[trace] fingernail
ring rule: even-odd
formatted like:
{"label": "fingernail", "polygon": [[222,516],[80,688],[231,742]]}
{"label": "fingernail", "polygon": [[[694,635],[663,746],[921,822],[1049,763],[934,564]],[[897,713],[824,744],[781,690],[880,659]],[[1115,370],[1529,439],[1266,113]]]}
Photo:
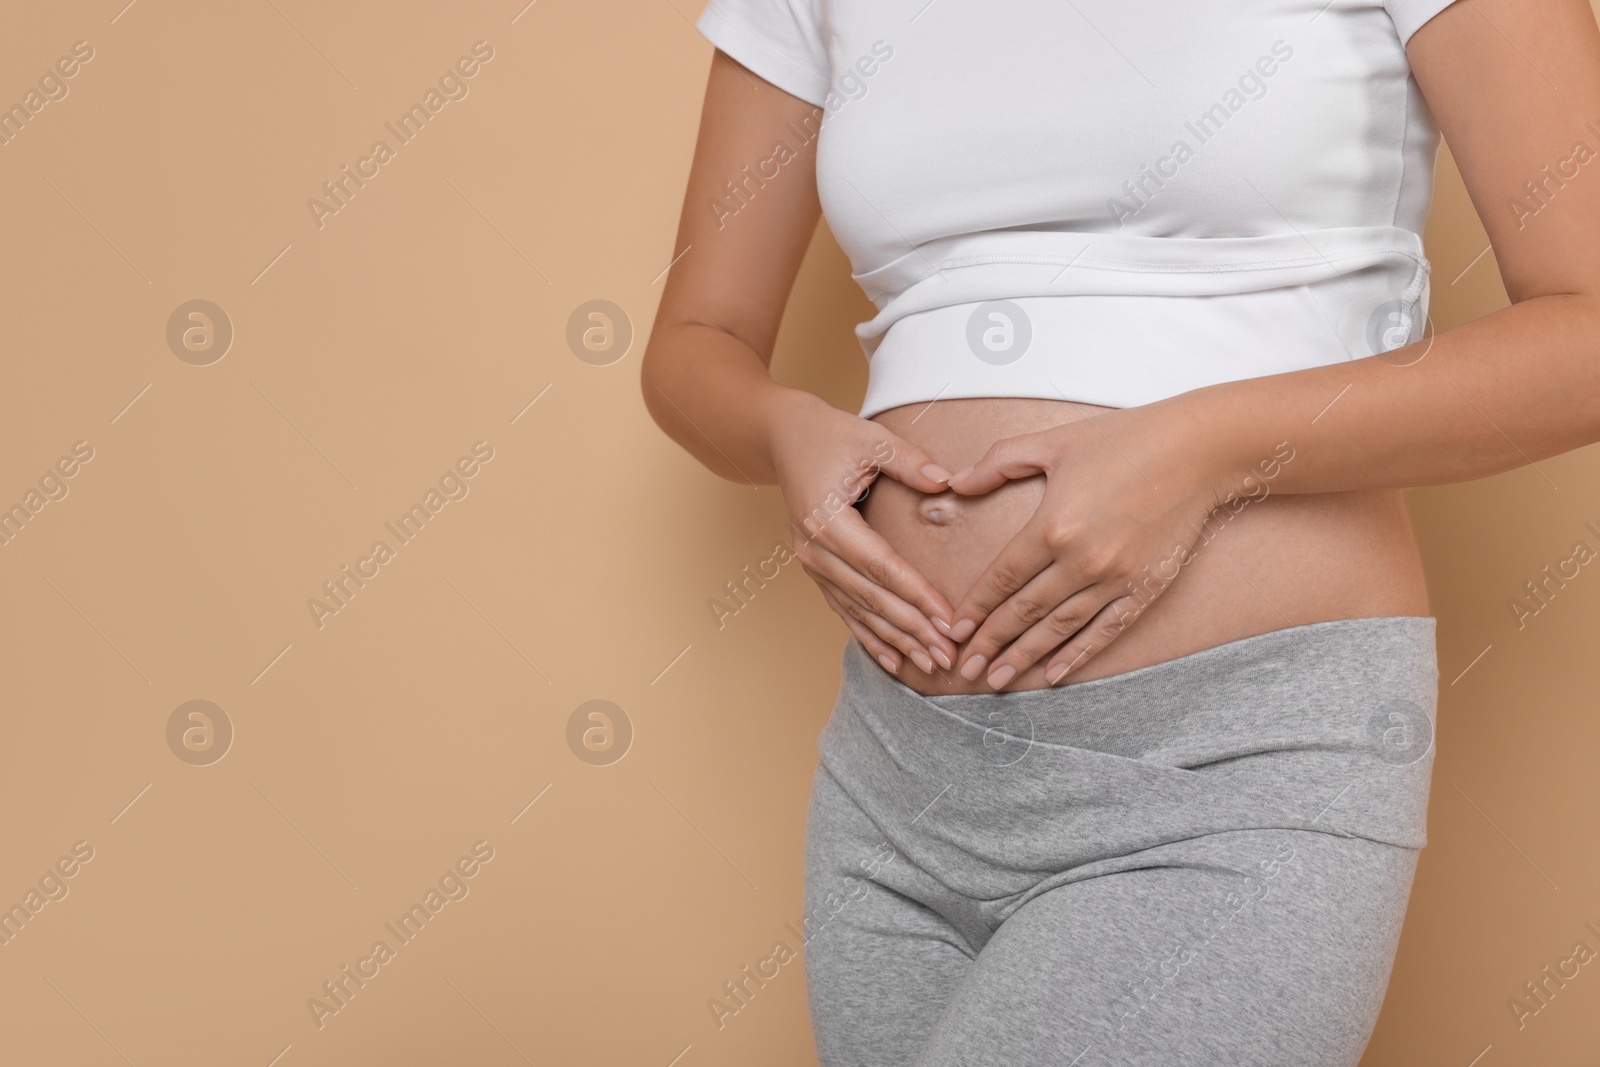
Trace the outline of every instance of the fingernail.
{"label": "fingernail", "polygon": [[923,673],[931,675],[934,671],[934,666],[933,662],[929,656],[919,650],[913,650],[910,654],[912,659]]}
{"label": "fingernail", "polygon": [[972,656],[961,669],[960,673],[962,677],[969,681],[975,681],[982,672],[987,662],[986,657],[980,654]]}
{"label": "fingernail", "polygon": [[951,635],[951,626],[947,621],[940,617],[935,616],[931,620],[934,625],[943,633],[948,636]]}
{"label": "fingernail", "polygon": [[1057,666],[1047,677],[1047,680],[1051,686],[1059,683],[1072,668],[1071,662]]}
{"label": "fingernail", "polygon": [[949,472],[937,464],[933,463],[929,463],[920,468],[920,472],[931,480],[938,482],[947,482],[951,479]]}
{"label": "fingernail", "polygon": [[998,690],[1008,683],[1016,675],[1016,671],[1011,665],[1003,665],[991,673],[987,679],[991,687]]}
{"label": "fingernail", "polygon": [[950,628],[949,637],[958,643],[965,641],[975,632],[977,625],[972,619],[961,619]]}
{"label": "fingernail", "polygon": [[892,674],[896,672],[896,666],[894,660],[886,654],[880,654],[877,658],[879,662],[885,670]]}
{"label": "fingernail", "polygon": [[953,483],[964,479],[972,473],[975,468],[974,466],[970,466],[950,477],[949,481]]}
{"label": "fingernail", "polygon": [[948,670],[952,667],[953,662],[948,655],[939,646],[935,645],[930,647],[933,655],[943,669]]}

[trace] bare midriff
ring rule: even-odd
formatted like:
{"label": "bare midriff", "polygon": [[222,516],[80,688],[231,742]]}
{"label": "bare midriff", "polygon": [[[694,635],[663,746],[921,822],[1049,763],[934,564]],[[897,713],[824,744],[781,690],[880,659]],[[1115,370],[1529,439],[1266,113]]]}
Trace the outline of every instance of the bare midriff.
{"label": "bare midriff", "polygon": [[[1430,615],[1424,577],[1401,491],[1371,490],[1325,494],[1285,494],[1270,492],[1205,527],[1208,534],[1176,577],[1123,633],[1067,674],[1064,685],[1122,673],[1281,628],[1337,619]],[[956,606],[1004,545],[1027,523],[1042,499],[1046,479],[1041,476],[1010,482],[984,497],[920,493],[886,477],[878,478],[862,508],[866,521]],[[872,420],[924,449],[947,470],[958,471],[978,460],[996,440],[1080,419],[1107,409],[1055,400],[999,397],[945,400],[890,409]],[[983,676],[970,683],[952,669],[926,675],[907,659],[896,676],[922,694],[992,693]],[[1045,658],[1017,676],[1005,690],[1046,688]]]}

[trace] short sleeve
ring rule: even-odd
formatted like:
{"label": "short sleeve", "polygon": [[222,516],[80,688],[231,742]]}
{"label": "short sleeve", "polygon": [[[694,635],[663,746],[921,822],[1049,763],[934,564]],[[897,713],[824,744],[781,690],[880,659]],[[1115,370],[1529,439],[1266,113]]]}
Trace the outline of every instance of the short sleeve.
{"label": "short sleeve", "polygon": [[1455,0],[1384,0],[1384,5],[1397,29],[1402,47],[1406,44],[1414,33],[1431,18],[1450,5]]}
{"label": "short sleeve", "polygon": [[695,26],[715,46],[776,87],[821,108],[829,92],[831,76],[821,8],[822,0],[710,0]]}

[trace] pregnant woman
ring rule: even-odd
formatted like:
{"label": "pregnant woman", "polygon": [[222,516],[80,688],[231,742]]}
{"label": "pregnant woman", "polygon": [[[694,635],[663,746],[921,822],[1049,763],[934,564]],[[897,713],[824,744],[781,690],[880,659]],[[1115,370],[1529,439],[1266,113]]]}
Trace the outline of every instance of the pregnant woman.
{"label": "pregnant woman", "polygon": [[[837,702],[822,735],[806,833],[806,969],[817,1050],[823,1065],[1356,1064],[1381,1007],[1425,830],[1437,696],[1434,624],[1401,489],[1488,476],[1600,440],[1600,176],[1600,32],[1585,0],[999,0],[712,0],[697,25],[716,47],[675,252],[642,372],[647,408],[670,436],[722,477],[782,488],[800,562],[849,629]],[[871,367],[858,414],[774,381],[767,370],[783,308],[821,210],[878,313],[855,330]],[[1512,305],[1445,333],[1428,328],[1429,267],[1420,243],[1442,131],[1482,218]]]}

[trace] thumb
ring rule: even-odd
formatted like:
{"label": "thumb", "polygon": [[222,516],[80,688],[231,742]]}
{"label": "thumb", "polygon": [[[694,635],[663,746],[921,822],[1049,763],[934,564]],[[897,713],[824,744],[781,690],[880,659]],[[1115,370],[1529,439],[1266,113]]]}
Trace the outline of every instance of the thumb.
{"label": "thumb", "polygon": [[969,495],[981,495],[992,491],[1009,480],[1022,479],[1046,472],[1051,458],[1044,437],[1037,434],[1025,434],[996,441],[975,464],[953,475],[948,487],[958,493]]}
{"label": "thumb", "polygon": [[880,438],[873,450],[873,467],[909,487],[925,493],[937,493],[946,490],[950,472],[935,462],[924,449],[887,431],[880,431]]}

